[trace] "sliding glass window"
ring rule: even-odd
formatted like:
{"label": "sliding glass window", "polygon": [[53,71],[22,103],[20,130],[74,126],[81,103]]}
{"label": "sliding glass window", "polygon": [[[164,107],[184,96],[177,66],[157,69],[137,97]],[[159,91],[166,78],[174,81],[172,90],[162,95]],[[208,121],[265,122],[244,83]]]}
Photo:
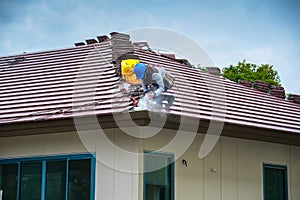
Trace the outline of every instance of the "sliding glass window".
{"label": "sliding glass window", "polygon": [[89,154],[79,155],[53,156],[47,157],[0,160],[0,196],[2,193],[2,200],[78,200],[91,200],[94,196],[94,176],[95,162],[93,156]]}

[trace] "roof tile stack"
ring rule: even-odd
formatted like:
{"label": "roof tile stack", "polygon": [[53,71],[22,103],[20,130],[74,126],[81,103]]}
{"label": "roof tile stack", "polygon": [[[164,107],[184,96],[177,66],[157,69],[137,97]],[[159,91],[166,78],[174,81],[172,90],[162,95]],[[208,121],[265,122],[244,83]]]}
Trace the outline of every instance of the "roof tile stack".
{"label": "roof tile stack", "polygon": [[162,56],[173,59],[177,59],[176,58],[174,54],[161,54]]}
{"label": "roof tile stack", "polygon": [[264,82],[256,80],[255,82],[254,80],[254,88],[262,92],[268,93],[269,91],[269,83]]}
{"label": "roof tile stack", "polygon": [[284,99],[285,99],[285,92],[284,88],[280,86],[276,86],[272,85],[270,88],[270,94],[277,97]]}
{"label": "roof tile stack", "polygon": [[208,73],[213,75],[217,75],[220,76],[221,74],[220,68],[216,67],[206,67]]}
{"label": "roof tile stack", "polygon": [[86,39],[86,43],[87,45],[92,44],[98,43],[99,42],[95,39]]}
{"label": "roof tile stack", "polygon": [[147,42],[145,41],[141,41],[139,42],[133,42],[133,44],[134,46],[142,49],[145,48],[146,50],[150,50],[150,48]]}
{"label": "roof tile stack", "polygon": [[251,81],[243,80],[238,80],[238,83],[241,85],[248,87],[252,87],[252,82]]}
{"label": "roof tile stack", "polygon": [[125,55],[123,54],[128,54],[133,53],[134,49],[134,47],[131,41],[130,42],[130,37],[129,35],[120,33],[112,32],[111,35],[111,39],[112,51],[113,53],[112,58],[113,62],[116,62],[120,56]]}
{"label": "roof tile stack", "polygon": [[109,37],[105,35],[100,35],[102,36],[97,36],[97,38],[99,42],[99,43],[109,40]]}
{"label": "roof tile stack", "polygon": [[292,100],[290,101],[300,104],[300,95],[293,94],[289,94],[288,96],[288,100]]}

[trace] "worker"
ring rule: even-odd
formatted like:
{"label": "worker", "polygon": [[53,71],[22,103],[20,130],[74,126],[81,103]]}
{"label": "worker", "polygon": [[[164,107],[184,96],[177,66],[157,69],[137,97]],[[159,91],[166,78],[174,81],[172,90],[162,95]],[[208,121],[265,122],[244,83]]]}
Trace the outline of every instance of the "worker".
{"label": "worker", "polygon": [[167,101],[167,104],[165,108],[167,111],[173,105],[174,99],[175,99],[173,95],[166,95],[161,93],[168,91],[164,84],[164,80],[163,78],[166,72],[165,71],[162,67],[154,67],[146,65],[142,63],[137,63],[134,67],[134,72],[136,76],[136,79],[141,80],[142,80],[142,85],[143,91],[146,97],[152,99],[157,103],[155,104],[162,106],[163,101]]}

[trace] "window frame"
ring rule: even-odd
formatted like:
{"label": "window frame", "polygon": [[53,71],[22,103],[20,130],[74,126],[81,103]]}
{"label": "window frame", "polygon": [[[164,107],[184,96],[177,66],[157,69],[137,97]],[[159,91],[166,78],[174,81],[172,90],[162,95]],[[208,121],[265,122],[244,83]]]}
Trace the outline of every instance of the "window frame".
{"label": "window frame", "polygon": [[271,168],[275,169],[284,170],[284,175],[285,175],[284,179],[285,183],[285,200],[288,200],[288,167],[285,165],[276,164],[272,163],[263,163],[263,196],[264,200],[266,199],[266,168]]}
{"label": "window frame", "polygon": [[46,186],[46,162],[49,161],[60,161],[65,160],[66,162],[66,200],[68,200],[68,179],[69,161],[72,160],[80,160],[89,159],[91,160],[90,173],[90,200],[93,200],[95,196],[95,174],[96,166],[95,153],[81,153],[77,154],[70,154],[50,155],[40,156],[24,157],[10,158],[6,158],[0,159],[0,165],[3,164],[18,164],[18,176],[17,191],[16,200],[19,200],[20,196],[20,192],[21,170],[21,164],[25,162],[42,162],[42,171],[41,192],[41,200],[45,200]]}
{"label": "window frame", "polygon": [[144,155],[148,154],[161,155],[167,157],[168,157],[172,160],[171,167],[171,185],[170,183],[171,191],[171,196],[170,200],[174,200],[175,198],[174,186],[175,184],[175,164],[174,155],[173,153],[163,152],[152,151],[148,150],[144,150],[143,160],[144,158],[143,165],[143,200],[147,199],[146,198],[146,172],[145,174],[146,158],[145,160],[146,156]]}

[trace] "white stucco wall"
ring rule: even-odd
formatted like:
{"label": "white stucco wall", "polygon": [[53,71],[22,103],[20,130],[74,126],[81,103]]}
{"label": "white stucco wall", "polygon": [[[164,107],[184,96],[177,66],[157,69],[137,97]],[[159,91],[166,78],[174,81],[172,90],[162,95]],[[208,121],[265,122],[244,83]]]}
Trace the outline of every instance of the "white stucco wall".
{"label": "white stucco wall", "polygon": [[[263,199],[263,162],[286,165],[288,168],[288,172],[289,200],[300,200],[300,147],[248,140],[224,137],[221,137],[217,144],[207,157],[203,159],[198,159],[198,154],[204,135],[198,134],[193,143],[189,148],[175,163],[175,200],[182,200],[189,199],[206,200],[210,199],[219,200],[244,200]],[[135,200],[142,199],[143,195],[143,176],[136,173],[138,171],[143,172],[143,156],[136,154],[127,154],[126,152],[142,153],[145,150],[156,150],[165,146],[175,136],[176,132],[171,130],[165,130],[163,133],[149,139],[138,139],[124,135],[119,129],[110,129],[105,132],[111,142],[117,145],[111,145],[106,141],[105,136],[94,131],[89,131],[81,138],[74,132],[28,136],[0,138],[0,158],[24,157],[46,155],[69,154],[88,152],[96,153],[99,160],[96,165],[96,199],[110,199],[117,200],[122,199]],[[150,130],[146,128],[133,128],[126,130],[135,136],[142,136],[146,137]],[[170,145],[166,152],[173,153],[180,147],[180,143],[175,143]],[[187,160],[188,166],[182,164],[182,159]],[[211,169],[217,170],[213,173]]]}

